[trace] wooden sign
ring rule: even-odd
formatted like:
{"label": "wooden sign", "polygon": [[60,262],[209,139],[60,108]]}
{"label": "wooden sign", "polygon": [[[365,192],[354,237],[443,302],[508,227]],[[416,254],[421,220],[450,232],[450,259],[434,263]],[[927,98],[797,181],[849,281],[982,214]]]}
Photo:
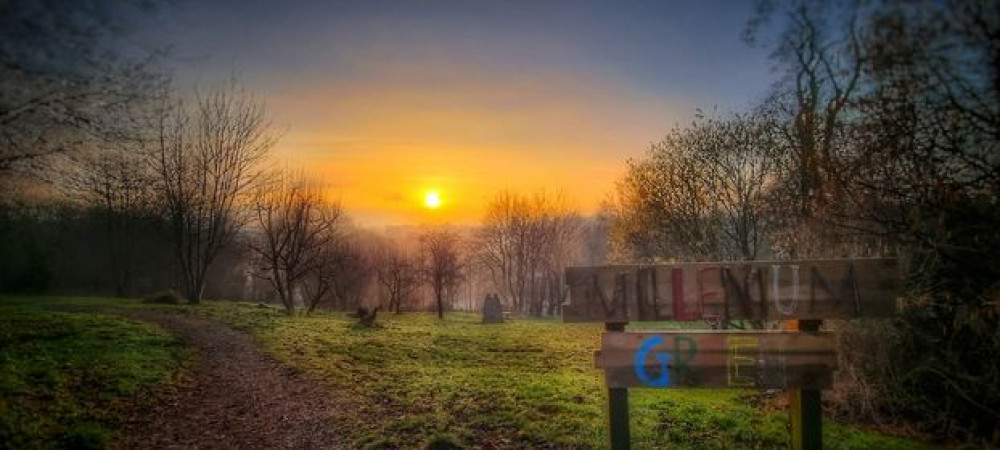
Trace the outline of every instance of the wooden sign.
{"label": "wooden sign", "polygon": [[858,317],[886,317],[896,312],[896,299],[900,286],[900,269],[898,259],[862,259],[824,260],[784,262],[768,261],[572,267],[566,269],[566,282],[570,291],[569,304],[563,306],[563,319],[567,322],[601,322],[616,323],[671,320],[681,321],[746,319],[769,320],[812,319],[842,319]]}
{"label": "wooden sign", "polygon": [[596,358],[596,366],[605,370],[607,386],[612,388],[631,387],[674,388],[692,387],[711,388],[769,388],[773,389],[796,388],[823,389],[830,387],[833,373],[837,366],[836,343],[832,334],[773,331],[748,332],[684,331],[680,332],[619,332],[605,333],[602,338],[602,347]]}

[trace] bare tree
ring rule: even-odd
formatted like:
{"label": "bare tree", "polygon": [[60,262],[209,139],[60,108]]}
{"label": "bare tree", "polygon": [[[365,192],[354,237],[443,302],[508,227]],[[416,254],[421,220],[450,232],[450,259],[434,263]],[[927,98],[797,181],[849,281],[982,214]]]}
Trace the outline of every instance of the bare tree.
{"label": "bare tree", "polygon": [[599,211],[593,216],[586,219],[583,224],[582,229],[582,236],[583,248],[582,263],[588,265],[602,265],[610,262],[612,250],[610,241],[611,225],[614,212],[613,207],[609,202],[606,201],[601,204]]}
{"label": "bare tree", "polygon": [[[307,275],[328,268],[330,256],[329,247],[335,244],[338,237],[337,225],[341,215],[341,207],[326,200],[320,185],[301,174],[286,173],[279,173],[273,182],[261,187],[254,197],[253,206],[256,212],[254,224],[259,228],[259,237],[251,243],[251,247],[263,263],[261,276],[267,279],[279,297],[289,315],[295,312],[295,297],[303,288],[302,283]],[[314,284],[314,290],[310,292],[308,310],[312,311],[326,292],[325,283]]]}
{"label": "bare tree", "polygon": [[337,281],[337,260],[340,256],[338,250],[338,241],[344,237],[338,233],[338,240],[319,248],[317,262],[313,270],[308,271],[302,279],[302,293],[307,303],[307,314],[311,314],[320,304],[334,296],[334,288]]}
{"label": "bare tree", "polygon": [[675,130],[667,139],[652,146],[646,159],[628,161],[628,170],[617,186],[613,206],[614,212],[611,228],[612,239],[615,243],[616,259],[649,261],[665,258],[696,260],[719,257],[719,217],[713,213],[710,187],[699,181],[707,177],[701,173],[705,170],[689,152],[675,151],[673,139],[678,139],[683,132]]}
{"label": "bare tree", "polygon": [[619,186],[618,209],[614,224],[618,238],[639,257],[667,259],[755,259],[761,251],[770,249],[768,237],[772,227],[771,190],[782,173],[781,159],[784,142],[778,128],[768,116],[735,114],[724,118],[701,118],[687,128],[674,130],[662,141],[652,146],[647,159],[630,162],[629,170]]}
{"label": "bare tree", "polygon": [[73,198],[78,198],[96,215],[102,226],[103,237],[102,241],[110,264],[109,271],[112,275],[115,295],[120,296],[134,295],[133,288],[134,270],[138,266],[139,246],[143,233],[149,233],[155,215],[156,199],[152,184],[154,177],[150,170],[146,153],[139,146],[122,146],[103,150],[97,153],[92,153],[81,158],[77,169],[61,179],[60,186],[68,191]]}
{"label": "bare tree", "polygon": [[527,250],[522,238],[526,232],[523,218],[526,214],[527,205],[521,198],[510,192],[501,192],[495,196],[487,206],[487,212],[477,238],[483,265],[491,271],[494,282],[515,309],[520,310],[526,291],[526,256]]}
{"label": "bare tree", "polygon": [[507,192],[501,192],[495,196],[487,206],[487,212],[476,238],[481,264],[489,270],[496,286],[511,301],[513,309],[535,315],[541,315],[547,302],[550,306],[548,311],[553,312],[561,302],[560,297],[564,294],[561,279],[562,270],[579,252],[579,241],[582,221],[578,215],[569,208],[564,198],[559,195],[548,195],[543,192],[528,196]]}
{"label": "bare tree", "polygon": [[375,265],[378,281],[388,294],[388,308],[400,315],[402,303],[411,296],[415,289],[419,286],[420,274],[418,263],[395,244],[385,244],[381,250]]}
{"label": "bare tree", "polygon": [[[762,252],[771,250],[776,207],[771,202],[772,191],[784,168],[781,163],[783,137],[768,116],[734,114],[723,118],[708,118],[701,116],[687,128],[673,130],[664,140],[652,146],[647,159],[630,162],[629,170],[619,186],[617,210],[613,225],[620,247],[635,255],[654,260],[727,260],[731,259],[754,260]],[[762,327],[764,322],[751,322],[751,326]]]}
{"label": "bare tree", "polygon": [[[842,248],[843,238],[832,225],[835,217],[844,215],[847,203],[844,190],[852,184],[849,171],[858,164],[856,147],[852,144],[850,117],[857,115],[856,102],[865,89],[864,82],[865,62],[870,58],[869,49],[864,43],[870,36],[871,29],[865,19],[870,12],[866,2],[840,1],[784,1],[760,0],[757,14],[748,23],[745,35],[747,42],[770,44],[773,49],[772,60],[782,77],[762,107],[783,121],[780,128],[785,137],[789,168],[784,175],[781,189],[775,189],[774,196],[783,198],[780,202],[797,205],[797,211],[786,207],[782,217],[783,251],[795,257],[819,257]],[[788,25],[780,28],[767,26],[774,20]],[[778,29],[776,36],[769,36],[765,31]]]}
{"label": "bare tree", "polygon": [[712,194],[709,198],[711,207],[720,217],[720,251],[725,258],[755,260],[761,251],[769,249],[769,236],[774,224],[772,216],[786,213],[774,210],[784,206],[771,204],[773,189],[782,173],[785,141],[771,117],[761,114],[736,114],[722,119],[710,118],[693,126],[682,141],[674,144],[688,148],[696,163],[706,169],[697,173],[705,178],[700,180]]}
{"label": "bare tree", "polygon": [[353,234],[336,241],[330,249],[330,258],[326,269],[332,282],[332,291],[337,303],[337,307],[342,310],[350,310],[362,305],[365,294],[370,289],[374,274],[373,259],[371,250],[365,236],[356,230]]}
{"label": "bare tree", "polygon": [[110,266],[101,265],[119,296],[133,294],[140,234],[153,234],[139,228],[151,221],[145,163],[139,155],[149,105],[166,78],[155,70],[155,56],[149,53],[123,50],[118,39],[129,34],[131,20],[154,9],[159,2],[87,0],[76,2],[9,0],[0,3],[0,181],[31,186],[46,183],[84,202],[87,215],[100,223],[101,231],[95,237]]}
{"label": "bare tree", "polygon": [[207,271],[223,247],[230,244],[249,218],[248,196],[262,178],[262,164],[278,138],[269,124],[266,107],[232,82],[197,95],[193,110],[186,110],[181,103],[165,99],[157,126],[159,137],[154,163],[167,219],[170,223],[183,293],[191,302],[198,303],[202,298]]}
{"label": "bare tree", "polygon": [[459,252],[461,243],[457,233],[445,228],[427,230],[419,238],[421,246],[422,260],[422,271],[426,281],[432,289],[436,303],[439,318],[443,318],[446,298],[450,300],[449,294],[453,294],[460,284],[464,275]]}
{"label": "bare tree", "polygon": [[0,94],[0,175],[15,169],[49,168],[51,155],[70,154],[80,150],[118,140],[121,134],[129,131],[129,109],[147,100],[163,79],[151,69],[151,60],[128,58],[112,39],[128,30],[128,17],[153,6],[156,2],[118,2],[113,6],[102,0],[71,2],[12,0],[0,3],[0,79],[4,80]]}
{"label": "bare tree", "polygon": [[786,133],[795,154],[802,213],[809,214],[830,197],[825,193],[837,179],[839,141],[844,124],[842,115],[857,93],[866,55],[862,42],[865,30],[859,20],[858,8],[848,2],[821,2],[817,1],[785,2],[762,1],[756,16],[749,23],[745,36],[748,42],[755,43],[767,23],[775,17],[783,18],[789,26],[780,31],[772,58],[778,67],[785,72],[783,81],[773,94],[778,100],[776,106],[790,117]]}
{"label": "bare tree", "polygon": [[534,309],[535,315],[540,315],[542,309],[546,308],[549,315],[555,315],[568,296],[568,288],[563,281],[563,276],[566,267],[581,257],[582,232],[584,221],[578,214],[569,210],[562,198],[556,198],[547,212],[542,215],[540,227],[543,235],[547,236],[543,246],[542,262],[541,266],[544,274],[544,279]]}

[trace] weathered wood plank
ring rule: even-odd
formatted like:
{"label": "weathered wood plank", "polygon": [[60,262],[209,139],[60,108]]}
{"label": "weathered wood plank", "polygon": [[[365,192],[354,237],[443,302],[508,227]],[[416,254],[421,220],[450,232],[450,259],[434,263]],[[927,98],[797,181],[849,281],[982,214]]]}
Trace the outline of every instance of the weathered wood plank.
{"label": "weathered wood plank", "polygon": [[[564,317],[585,319],[567,321],[599,321],[613,323],[630,321],[627,312],[629,299],[634,297],[636,291],[632,286],[638,266],[607,266],[605,267],[592,267],[570,268],[566,269],[566,281],[570,288],[570,297],[576,293],[577,298],[586,300],[565,306],[563,310]],[[591,317],[600,317],[602,320],[584,320]]]}
{"label": "weathered wood plank", "polygon": [[895,313],[900,286],[900,267],[897,259],[858,259],[776,262],[768,261],[586,267],[572,267],[566,269],[566,282],[570,290],[569,303],[563,307],[563,320],[569,322],[615,322],[672,320],[739,319],[774,320],[805,319],[842,319],[860,317],[884,317]]}
{"label": "weathered wood plank", "polygon": [[605,333],[602,338],[602,347],[596,358],[596,365],[605,371],[607,387],[620,387],[777,388],[807,387],[814,389],[828,388],[832,382],[832,373],[837,367],[836,345],[832,334],[773,331],[747,332],[679,331],[675,332],[645,332]]}

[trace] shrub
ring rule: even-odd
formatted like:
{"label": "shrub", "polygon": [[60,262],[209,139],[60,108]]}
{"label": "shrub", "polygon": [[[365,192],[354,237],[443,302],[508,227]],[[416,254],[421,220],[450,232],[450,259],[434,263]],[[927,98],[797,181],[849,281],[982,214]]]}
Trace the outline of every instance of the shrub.
{"label": "shrub", "polygon": [[143,299],[147,303],[170,304],[180,304],[185,302],[185,299],[179,293],[171,289],[161,291],[148,295]]}
{"label": "shrub", "polygon": [[426,447],[427,450],[460,450],[464,448],[459,442],[458,438],[449,434],[437,434],[431,438]]}
{"label": "shrub", "polygon": [[85,423],[75,425],[59,439],[60,443],[66,448],[79,449],[103,449],[111,434],[105,429],[97,425]]}

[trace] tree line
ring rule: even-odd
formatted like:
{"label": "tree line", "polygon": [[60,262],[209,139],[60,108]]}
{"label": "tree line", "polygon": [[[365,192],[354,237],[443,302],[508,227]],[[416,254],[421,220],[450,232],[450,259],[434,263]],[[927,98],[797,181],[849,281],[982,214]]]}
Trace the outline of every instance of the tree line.
{"label": "tree line", "polygon": [[[0,66],[5,84],[0,102],[0,181],[6,194],[0,207],[0,245],[6,256],[0,264],[0,287],[5,291],[100,293],[136,297],[169,287],[194,304],[207,297],[276,300],[289,314],[299,309],[311,312],[321,305],[344,310],[375,302],[397,312],[422,307],[427,299],[441,315],[463,296],[466,308],[476,306],[470,297],[501,288],[514,310],[537,315],[555,313],[565,294],[558,277],[568,260],[580,218],[561,199],[541,193],[530,199],[507,193],[499,194],[483,230],[442,227],[396,236],[355,227],[341,206],[328,198],[323,181],[295,167],[277,168],[271,151],[282,135],[272,122],[263,98],[245,90],[235,78],[190,92],[178,92],[160,66],[159,53],[126,53],[118,43],[130,30],[129,16],[160,8],[156,2],[110,6],[99,0],[76,5],[15,2],[4,4]],[[493,242],[497,236],[502,244],[483,252],[480,246]],[[505,201],[512,209],[499,211]]]}

